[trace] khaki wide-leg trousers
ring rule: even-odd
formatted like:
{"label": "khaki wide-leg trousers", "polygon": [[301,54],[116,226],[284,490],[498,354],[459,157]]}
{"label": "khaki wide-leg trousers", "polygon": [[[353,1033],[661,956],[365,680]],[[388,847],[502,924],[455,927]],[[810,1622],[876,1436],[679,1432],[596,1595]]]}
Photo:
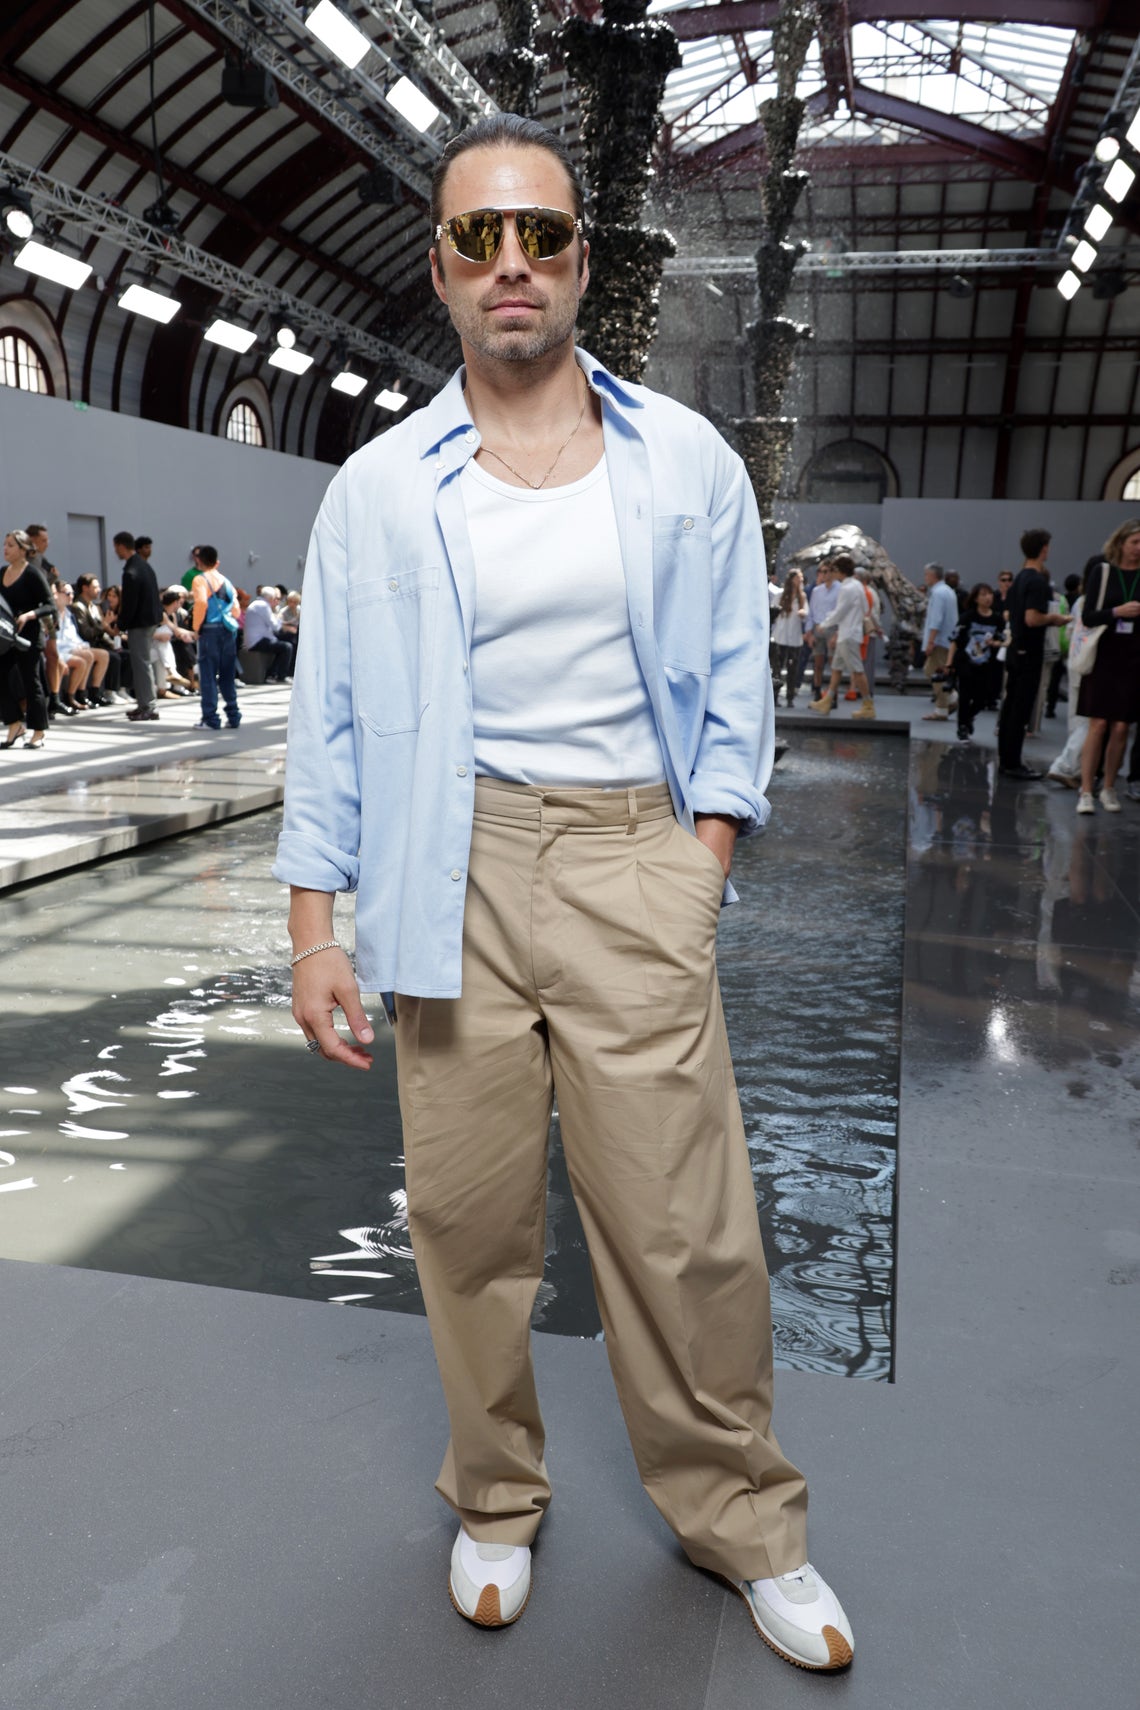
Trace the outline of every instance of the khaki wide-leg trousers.
{"label": "khaki wide-leg trousers", "polygon": [[666,786],[634,791],[548,790],[478,779],[466,898],[461,999],[397,998],[396,1041],[411,1237],[450,1419],[451,1439],[437,1487],[477,1541],[529,1545],[551,1498],[530,1348],[530,1318],[544,1263],[548,1126],[556,1093],[566,1162],[587,1241],[607,1350],[637,1465],[646,1490],[695,1563],[734,1578],[769,1577],[805,1562],[806,1482],[782,1454],[770,1429],[772,1366],[769,1290],[750,1168],[715,974],[715,939],[723,882],[719,861],[676,822]]}

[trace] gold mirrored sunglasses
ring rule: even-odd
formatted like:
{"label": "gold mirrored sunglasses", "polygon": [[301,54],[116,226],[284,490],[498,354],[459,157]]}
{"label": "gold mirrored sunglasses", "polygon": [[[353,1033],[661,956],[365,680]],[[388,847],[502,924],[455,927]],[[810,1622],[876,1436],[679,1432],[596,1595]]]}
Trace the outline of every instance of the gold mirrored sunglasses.
{"label": "gold mirrored sunglasses", "polygon": [[571,244],[576,233],[582,234],[582,221],[566,211],[538,206],[512,209],[481,208],[455,215],[436,227],[435,241],[445,237],[456,254],[473,263],[483,264],[492,261],[501,246],[508,216],[513,216],[517,236],[524,254],[533,261],[549,260],[564,252]]}

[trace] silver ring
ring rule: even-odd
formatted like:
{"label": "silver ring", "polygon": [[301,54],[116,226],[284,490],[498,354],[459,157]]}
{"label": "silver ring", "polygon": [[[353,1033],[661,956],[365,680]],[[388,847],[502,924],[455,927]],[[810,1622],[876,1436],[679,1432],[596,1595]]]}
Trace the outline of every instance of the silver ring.
{"label": "silver ring", "polygon": [[315,1038],[305,1041],[306,1050],[311,1053],[320,1052],[321,1048],[319,1040]]}

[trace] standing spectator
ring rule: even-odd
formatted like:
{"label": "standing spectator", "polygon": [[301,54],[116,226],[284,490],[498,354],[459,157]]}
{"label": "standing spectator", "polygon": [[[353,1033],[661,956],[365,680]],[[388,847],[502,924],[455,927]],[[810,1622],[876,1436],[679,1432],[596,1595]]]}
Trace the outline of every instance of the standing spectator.
{"label": "standing spectator", "polygon": [[[1079,680],[1070,680],[1068,707],[1068,728],[1065,746],[1049,767],[1045,777],[1068,788],[1079,789],[1081,756],[1088,729],[1088,720],[1080,716],[1078,709]],[[1070,608],[1070,621],[1073,626],[1083,616],[1083,586],[1081,578],[1076,578],[1077,591]],[[1090,562],[1094,569],[1103,563],[1099,555]],[[1067,627],[1063,633],[1067,642],[1071,643],[1071,628]]]}
{"label": "standing spectator", "polygon": [[237,729],[241,720],[236,691],[237,642],[239,611],[237,591],[220,570],[216,549],[208,544],[195,548],[195,560],[202,567],[193,582],[194,626],[198,640],[198,663],[202,716],[195,729],[220,729],[217,707],[220,692],[226,712],[228,728]]}
{"label": "standing spectator", "polygon": [[817,697],[822,693],[824,666],[830,654],[832,643],[821,626],[833,612],[839,596],[839,589],[830,561],[824,561],[818,567],[816,579],[809,598],[809,618],[805,638],[812,646],[813,689]]}
{"label": "standing spectator", "polygon": [[123,564],[121,594],[118,622],[119,631],[126,634],[131,668],[132,685],[137,705],[125,715],[130,720],[141,722],[158,720],[155,679],[151,658],[153,634],[161,619],[160,595],[155,573],[144,557],[135,551],[135,537],[125,530],[113,536],[113,549]]}
{"label": "standing spectator", "polygon": [[979,583],[969,592],[965,613],[952,640],[947,662],[947,673],[956,677],[958,700],[957,731],[959,741],[965,743],[972,740],[975,716],[985,705],[989,690],[989,667],[996,651],[1001,644],[1002,633],[994,606],[994,590],[989,584]]}
{"label": "standing spectator", "polygon": [[[1065,676],[1070,633],[1068,626],[1060,629],[1058,635],[1058,653],[1052,666],[1046,691],[1045,716],[1050,719],[1055,718],[1062,680]],[[1081,586],[1081,577],[1075,573],[1065,577],[1064,590],[1059,600],[1059,609],[1064,616],[1071,616],[1072,608]]]}
{"label": "standing spectator", "polygon": [[1077,710],[1090,721],[1081,761],[1082,779],[1077,811],[1083,814],[1095,812],[1094,784],[1103,757],[1104,778],[1100,798],[1102,807],[1113,813],[1121,810],[1114,784],[1124,755],[1129,725],[1140,721],[1140,520],[1130,520],[1121,525],[1105,544],[1103,566],[1086,578],[1083,623],[1090,629],[1103,625],[1092,670],[1082,678]]}
{"label": "standing spectator", "polygon": [[47,550],[50,544],[50,539],[46,524],[36,523],[28,526],[24,531],[32,543],[32,548],[27,561],[35,568],[39,569],[53,586],[58,577],[55,564],[47,556]]}
{"label": "standing spectator", "polygon": [[[28,561],[33,545],[26,531],[16,529],[3,536],[4,569],[0,578],[3,596],[22,636],[31,643],[29,649],[13,649],[0,664],[0,683],[2,715],[9,725],[5,748],[12,748],[26,727],[31,733],[24,745],[34,749],[42,746],[49,721],[42,677],[43,631],[39,616],[52,608],[52,594],[46,573]],[[20,702],[24,710],[21,719]]]}
{"label": "standing spectator", "polygon": [[929,593],[924,629],[924,675],[931,684],[935,708],[923,717],[928,720],[947,720],[954,703],[946,678],[946,669],[950,645],[959,622],[957,601],[953,590],[946,584],[944,568],[939,564],[931,562],[924,567],[924,580]]}
{"label": "standing spectator", "polygon": [[969,597],[960,584],[960,574],[955,570],[946,570],[944,577],[945,584],[953,593],[957,604],[959,624],[965,615],[969,604]]}
{"label": "standing spectator", "polygon": [[283,683],[292,678],[293,672],[294,647],[292,643],[279,634],[279,622],[277,611],[281,597],[277,588],[271,585],[260,587],[257,596],[247,606],[244,616],[244,644],[246,652],[262,652],[273,656],[267,672],[267,681]]}
{"label": "standing spectator", "polygon": [[820,627],[826,631],[836,629],[836,637],[829,688],[821,697],[811,703],[813,710],[827,714],[833,710],[844,672],[848,673],[855,688],[862,698],[862,705],[851,718],[874,719],[875,710],[863,668],[861,645],[864,637],[867,602],[862,584],[856,579],[854,559],[848,554],[840,553],[832,559],[832,570],[839,580],[836,604],[833,611]]}
{"label": "standing spectator", "polygon": [[793,708],[802,673],[805,626],[809,615],[802,573],[797,569],[790,569],[787,574],[772,624],[773,650],[776,662],[773,674],[775,705],[779,704],[780,687],[784,686],[787,708]]}
{"label": "standing spectator", "polygon": [[1043,665],[1045,630],[1069,622],[1062,614],[1049,612],[1050,582],[1046,567],[1051,534],[1037,527],[1022,534],[1020,544],[1025,563],[1013,583],[1009,603],[1009,634],[1006,688],[998,723],[999,771],[1002,775],[1030,781],[1042,777],[1042,772],[1023,765],[1022,746],[1038,690]]}
{"label": "standing spectator", "polygon": [[857,568],[856,574],[863,587],[868,607],[868,615],[871,627],[865,631],[862,653],[864,662],[864,670],[871,697],[874,698],[877,663],[878,642],[885,636],[882,626],[883,607],[881,594],[872,581],[872,573],[869,565]]}
{"label": "standing spectator", "polygon": [[[998,576],[993,610],[998,620],[999,631],[1004,637],[1007,645],[1009,637],[1009,603],[1014,577],[1012,572],[1003,569]],[[1004,689],[1005,669],[1005,656],[999,648],[991,665],[990,690],[984,710],[998,711]]]}

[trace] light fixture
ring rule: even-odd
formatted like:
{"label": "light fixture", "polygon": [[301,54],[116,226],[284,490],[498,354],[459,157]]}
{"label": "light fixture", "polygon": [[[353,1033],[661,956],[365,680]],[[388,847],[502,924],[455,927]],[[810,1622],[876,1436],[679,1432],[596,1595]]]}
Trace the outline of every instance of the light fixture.
{"label": "light fixture", "polygon": [[372,47],[371,41],[346,17],[332,4],[332,0],[322,0],[305,19],[306,28],[350,69],[355,69]]}
{"label": "light fixture", "polygon": [[118,306],[128,312],[138,314],[165,324],[170,322],[183,306],[174,298],[138,284],[131,284],[118,299]]}
{"label": "light fixture", "polygon": [[1084,221],[1084,230],[1088,233],[1091,240],[1095,242],[1101,241],[1110,229],[1113,222],[1113,217],[1111,211],[1098,202],[1091,208]]}
{"label": "light fixture", "polygon": [[1082,273],[1086,272],[1096,258],[1097,252],[1095,246],[1086,240],[1082,239],[1076,245],[1070,257],[1071,266]]}
{"label": "light fixture", "polygon": [[1057,289],[1066,300],[1071,300],[1080,289],[1082,281],[1079,275],[1069,269],[1057,283]]}
{"label": "light fixture", "polygon": [[1135,171],[1123,159],[1117,159],[1105,178],[1103,189],[1106,195],[1116,203],[1122,202],[1129,192],[1136,177]]}
{"label": "light fixture", "polygon": [[331,388],[349,396],[356,397],[364,390],[367,384],[366,378],[352,373],[350,370],[346,369],[336,375],[331,382]]}
{"label": "light fixture", "polygon": [[31,238],[35,229],[30,195],[15,184],[9,184],[0,197],[0,217],[8,234],[22,242]]}
{"label": "light fixture", "polygon": [[205,340],[241,354],[247,352],[257,341],[256,333],[238,324],[217,317],[205,330],[203,336]]}
{"label": "light fixture", "polygon": [[172,207],[165,195],[161,195],[143,211],[142,218],[146,223],[161,231],[170,232],[176,228],[179,222],[179,217]]}
{"label": "light fixture", "polygon": [[386,93],[387,102],[418,130],[426,132],[438,117],[440,110],[404,75]]}
{"label": "light fixture", "polygon": [[1125,136],[1125,142],[1134,151],[1140,153],[1140,110],[1138,110],[1128,127]]}
{"label": "light fixture", "polygon": [[289,347],[278,346],[268,358],[269,364],[280,368],[297,375],[304,374],[312,364],[314,360],[313,356],[305,354]]}
{"label": "light fixture", "polygon": [[1119,139],[1114,134],[1106,133],[1099,137],[1094,149],[1094,154],[1097,161],[1106,164],[1116,159],[1121,151]]}
{"label": "light fixture", "polygon": [[406,395],[390,388],[384,388],[374,399],[375,404],[394,413],[401,411],[408,401]]}
{"label": "light fixture", "polygon": [[1111,300],[1119,296],[1128,288],[1123,266],[1115,265],[1100,270],[1092,276],[1093,298],[1099,300]]}
{"label": "light fixture", "polygon": [[274,316],[271,323],[274,340],[277,346],[287,350],[295,347],[297,340],[296,332],[286,319],[280,316]]}
{"label": "light fixture", "polygon": [[34,240],[26,243],[14,258],[14,265],[71,289],[76,289],[84,283],[93,271],[92,265],[61,253]]}
{"label": "light fixture", "polygon": [[974,288],[970,280],[960,273],[955,273],[948,278],[946,285],[946,290],[951,297],[962,300],[972,297],[974,293]]}

